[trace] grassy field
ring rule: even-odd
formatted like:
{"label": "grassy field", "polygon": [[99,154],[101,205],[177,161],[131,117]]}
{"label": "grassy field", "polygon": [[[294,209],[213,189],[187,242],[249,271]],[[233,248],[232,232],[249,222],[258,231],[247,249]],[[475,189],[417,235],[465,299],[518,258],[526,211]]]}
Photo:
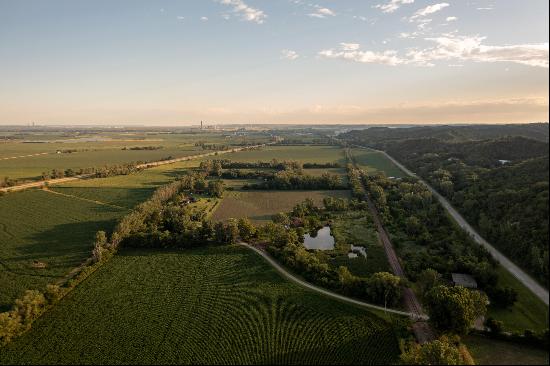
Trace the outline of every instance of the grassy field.
{"label": "grassy field", "polygon": [[250,162],[263,161],[267,162],[273,159],[282,160],[293,160],[302,162],[319,163],[325,163],[334,162],[344,164],[346,163],[344,153],[342,148],[335,146],[269,146],[260,150],[247,151],[234,153],[223,157],[234,161],[243,161]]}
{"label": "grassy field", "polygon": [[222,201],[218,206],[213,215],[213,220],[225,220],[231,218],[248,217],[256,223],[271,220],[272,215],[281,212],[288,212],[298,203],[308,198],[313,199],[317,204],[321,205],[324,197],[350,197],[349,191],[235,191],[226,193]]}
{"label": "grassy field", "polygon": [[0,363],[70,364],[108,363],[113,364],[389,364],[397,362],[399,348],[391,326],[380,318],[365,310],[350,306],[302,289],[286,281],[256,254],[243,247],[211,247],[178,252],[144,251],[123,251],[72,292],[56,307],[36,322],[32,330],[8,346],[0,355]]}
{"label": "grassy field", "polygon": [[499,285],[506,287],[512,287],[518,292],[518,301],[509,309],[499,309],[489,308],[488,315],[496,319],[503,321],[505,329],[521,331],[528,329],[537,331],[541,331],[548,328],[548,312],[549,308],[543,302],[524,286],[514,277],[507,271],[499,267]]}
{"label": "grassy field", "polygon": [[524,346],[508,342],[490,339],[479,336],[468,336],[463,339],[473,357],[477,364],[488,365],[549,365],[549,352],[543,350]]}
{"label": "grassy field", "polygon": [[352,149],[352,154],[360,168],[364,170],[370,174],[381,172],[385,173],[386,176],[391,177],[404,177],[407,175],[402,171],[382,153],[366,149]]}
{"label": "grassy field", "polygon": [[[124,215],[128,210],[77,199],[39,190],[34,190],[8,194],[0,198],[0,311],[8,309],[16,298],[26,289],[41,288],[55,279],[67,274],[71,269],[79,265],[81,261],[90,256],[95,233],[99,230],[108,230],[113,227],[117,219]],[[42,269],[32,267],[34,259],[44,263],[48,266]]]}
{"label": "grassy field", "polygon": [[[378,234],[373,222],[368,212],[362,211],[342,213],[333,218],[331,226],[331,232],[335,239],[335,256],[329,262],[333,267],[346,266],[350,270],[353,275],[365,277],[377,272],[390,271],[389,266],[385,252],[378,238]],[[349,258],[347,254],[351,245],[358,246],[362,246],[366,248],[367,258],[360,256],[356,258]]]}
{"label": "grassy field", "polygon": [[95,167],[141,161],[156,161],[170,156],[177,157],[192,155],[201,153],[201,151],[195,150],[165,149],[148,151],[144,150],[133,151],[131,150],[106,150],[75,152],[76,153],[52,154],[21,158],[6,160],[0,160],[0,176],[7,176],[11,178],[17,178],[39,179],[42,172],[51,172],[52,168],[63,170],[70,168],[76,170],[80,168]]}

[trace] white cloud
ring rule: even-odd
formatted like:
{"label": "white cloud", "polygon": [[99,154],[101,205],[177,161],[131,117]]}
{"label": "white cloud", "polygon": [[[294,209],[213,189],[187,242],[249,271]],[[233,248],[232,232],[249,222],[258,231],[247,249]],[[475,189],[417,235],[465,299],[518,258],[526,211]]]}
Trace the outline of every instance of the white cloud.
{"label": "white cloud", "polygon": [[413,14],[413,16],[411,16],[410,21],[414,21],[417,19],[422,18],[428,15],[438,12],[447,7],[450,6],[448,3],[440,3],[432,5],[431,5],[424,8],[420,9]]}
{"label": "white cloud", "polygon": [[318,55],[323,58],[336,59],[343,59],[345,60],[363,63],[374,63],[395,66],[405,62],[397,56],[397,51],[389,50],[381,52],[365,51],[361,51],[358,44],[348,43],[341,43],[340,48],[338,49],[329,49],[320,51]]}
{"label": "white cloud", "polygon": [[548,43],[508,45],[500,46],[490,46],[482,44],[486,37],[474,36],[457,36],[450,34],[439,37],[433,38],[426,38],[427,41],[434,42],[436,45],[430,48],[419,50],[411,50],[407,55],[411,63],[415,63],[420,65],[438,60],[458,60],[480,62],[503,62],[516,63],[536,67],[543,67],[548,68],[548,63],[549,47]]}
{"label": "white cloud", "polygon": [[355,51],[359,49],[360,48],[360,44],[354,43],[340,43],[342,50],[347,51]]}
{"label": "white cloud", "polygon": [[298,53],[292,50],[291,50],[286,49],[281,51],[281,58],[284,59],[290,60],[292,61],[298,59],[299,57]]}
{"label": "white cloud", "polygon": [[495,8],[491,7],[478,7],[477,10],[492,10]]}
{"label": "white cloud", "polygon": [[382,12],[387,13],[392,13],[401,7],[402,5],[415,3],[414,2],[414,0],[390,0],[388,3],[375,5],[374,8],[379,8]]}
{"label": "white cloud", "polygon": [[458,18],[454,16],[449,16],[451,17],[447,17],[446,20],[447,22],[456,21]]}
{"label": "white cloud", "polygon": [[335,13],[331,10],[327,8],[319,8],[317,12],[324,15],[329,16],[335,16]]}
{"label": "white cloud", "polygon": [[179,20],[183,20],[186,18],[183,16],[177,16],[176,18]]}
{"label": "white cloud", "polygon": [[[515,63],[535,67],[549,68],[549,47],[548,43],[493,46],[483,44],[485,37],[475,36],[457,36],[449,33],[436,38],[424,38],[427,42],[435,43],[434,47],[409,49],[405,55],[399,55],[396,50],[375,51],[361,50],[359,45],[354,43],[341,43],[339,48],[322,50],[318,54],[321,58],[338,59],[362,63],[375,63],[393,66],[400,65],[429,66],[435,66],[434,61],[450,61],[454,65],[465,61],[490,63],[499,62]],[[403,36],[409,37],[409,34]]]}
{"label": "white cloud", "polygon": [[315,6],[316,8],[315,12],[313,13],[308,14],[309,17],[321,18],[325,18],[328,16],[335,16],[336,14],[331,10],[330,9],[318,6]]}
{"label": "white cloud", "polygon": [[258,24],[263,24],[267,16],[262,10],[256,9],[249,6],[242,0],[219,0],[221,4],[231,6],[233,7],[232,12],[239,14],[242,19],[246,21],[254,22]]}
{"label": "white cloud", "polygon": [[207,21],[210,19],[208,17],[204,16],[203,16],[199,19],[202,21]]}

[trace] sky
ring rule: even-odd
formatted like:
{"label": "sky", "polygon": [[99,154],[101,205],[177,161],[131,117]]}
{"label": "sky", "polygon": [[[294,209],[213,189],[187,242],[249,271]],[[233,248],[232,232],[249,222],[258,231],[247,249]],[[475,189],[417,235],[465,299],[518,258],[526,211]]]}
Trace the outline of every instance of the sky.
{"label": "sky", "polygon": [[275,0],[0,0],[0,124],[117,124],[175,125],[196,124],[201,120],[212,124],[235,123],[365,124],[404,123],[515,123],[548,121],[548,64],[549,2],[545,0],[344,0],[331,1]]}

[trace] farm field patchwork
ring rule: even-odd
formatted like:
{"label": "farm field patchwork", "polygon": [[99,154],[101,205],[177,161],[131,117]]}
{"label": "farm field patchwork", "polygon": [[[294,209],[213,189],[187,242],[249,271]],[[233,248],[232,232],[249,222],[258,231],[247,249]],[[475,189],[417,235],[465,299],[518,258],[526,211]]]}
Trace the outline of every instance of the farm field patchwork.
{"label": "farm field patchwork", "polygon": [[[243,136],[225,136],[219,133],[173,133],[168,134],[160,133],[99,133],[95,134],[68,135],[60,134],[41,134],[22,136],[16,141],[0,141],[0,178],[8,177],[14,179],[38,179],[43,172],[49,172],[54,168],[59,170],[84,168],[143,161],[156,161],[170,156],[179,157],[198,154],[211,151],[202,149],[198,144],[217,146],[221,149],[245,142]],[[252,134],[246,141],[253,143],[267,142],[267,138],[263,136],[256,136]],[[157,150],[131,150],[131,148],[141,148],[149,146],[162,148]],[[75,150],[75,152],[57,154],[58,151]],[[23,141],[36,141],[33,143],[24,143]]]}
{"label": "farm field patchwork", "polygon": [[394,164],[383,154],[379,152],[367,149],[352,149],[351,151],[352,155],[355,159],[360,168],[364,170],[369,174],[373,174],[379,172],[383,172],[386,176],[391,177],[405,177],[406,174]]}
{"label": "farm field patchwork", "polygon": [[[97,230],[111,230],[117,219],[123,216],[127,210],[55,194],[38,189],[8,194],[0,198],[0,310],[5,310],[11,307],[13,301],[27,289],[39,289],[68,273],[90,255],[94,236]],[[35,268],[34,260],[45,264],[46,268]]]}
{"label": "farm field patchwork", "polygon": [[307,291],[285,280],[258,255],[241,246],[209,247],[180,251],[124,250],[96,272],[35,323],[32,330],[6,347],[0,355],[0,364],[22,363],[71,364],[94,363],[137,364],[210,364],[214,363],[237,364],[389,364],[397,362],[399,347],[391,325],[372,313]]}
{"label": "farm field patchwork", "polygon": [[202,152],[198,150],[162,149],[158,150],[118,150],[111,150],[85,151],[80,152],[56,154],[51,154],[13,159],[5,160],[0,160],[0,176],[6,176],[15,179],[23,178],[30,179],[38,179],[43,172],[51,172],[52,169],[64,170],[69,168],[75,170],[80,168],[95,167],[142,161],[156,161],[171,156],[178,157],[194,155]]}
{"label": "farm field patchwork", "polygon": [[232,218],[248,217],[253,221],[257,223],[271,220],[272,215],[281,212],[289,212],[296,204],[301,202],[307,198],[311,198],[316,204],[321,205],[324,197],[350,198],[350,191],[235,191],[233,192],[226,192],[222,201],[218,206],[213,215],[213,220],[225,220]]}

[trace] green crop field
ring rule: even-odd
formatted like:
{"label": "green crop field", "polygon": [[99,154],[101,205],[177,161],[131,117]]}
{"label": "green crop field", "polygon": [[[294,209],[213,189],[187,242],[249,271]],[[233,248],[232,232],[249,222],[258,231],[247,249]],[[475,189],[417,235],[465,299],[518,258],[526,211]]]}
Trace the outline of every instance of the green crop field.
{"label": "green crop field", "polygon": [[233,192],[226,192],[222,201],[218,206],[213,215],[213,220],[225,220],[231,218],[247,217],[256,222],[259,222],[271,220],[272,215],[281,212],[289,212],[298,203],[309,197],[320,206],[324,197],[329,197],[350,198],[350,191],[235,191]]}
{"label": "green crop field", "polygon": [[234,161],[256,162],[257,161],[271,161],[272,159],[283,160],[293,160],[302,162],[319,163],[327,163],[332,162],[344,164],[346,163],[343,149],[336,146],[325,146],[306,145],[302,146],[269,146],[259,150],[245,151],[227,155],[223,157]]}
{"label": "green crop field", "polygon": [[390,160],[383,154],[379,152],[366,149],[352,149],[352,154],[360,168],[364,170],[370,174],[379,172],[383,172],[386,176],[391,177],[404,177],[407,175],[400,169]]}
{"label": "green crop field", "polygon": [[[0,197],[0,311],[8,309],[16,298],[26,289],[42,288],[56,279],[63,276],[90,256],[95,232],[99,230],[108,230],[113,227],[117,219],[124,215],[128,210],[77,199],[39,190],[12,193]],[[46,264],[46,268],[33,268],[34,259]]]}
{"label": "green crop field", "polygon": [[155,189],[162,185],[168,183],[178,176],[184,173],[188,168],[199,166],[201,159],[186,161],[145,169],[134,174],[74,181],[66,183],[50,186],[51,190],[58,192],[92,200],[96,200],[128,208],[132,208],[137,204],[146,200]]}
{"label": "green crop field", "polygon": [[168,252],[164,251],[128,250],[121,252],[78,287],[34,324],[32,330],[6,347],[0,355],[0,363],[81,364],[99,363],[122,364],[385,364],[397,362],[399,347],[391,325],[372,313],[305,290],[285,280],[258,255],[243,247],[227,246]]}
{"label": "green crop field", "polygon": [[466,336],[463,340],[477,364],[486,365],[549,365],[549,355],[548,351],[508,342],[491,339],[479,336]]}

